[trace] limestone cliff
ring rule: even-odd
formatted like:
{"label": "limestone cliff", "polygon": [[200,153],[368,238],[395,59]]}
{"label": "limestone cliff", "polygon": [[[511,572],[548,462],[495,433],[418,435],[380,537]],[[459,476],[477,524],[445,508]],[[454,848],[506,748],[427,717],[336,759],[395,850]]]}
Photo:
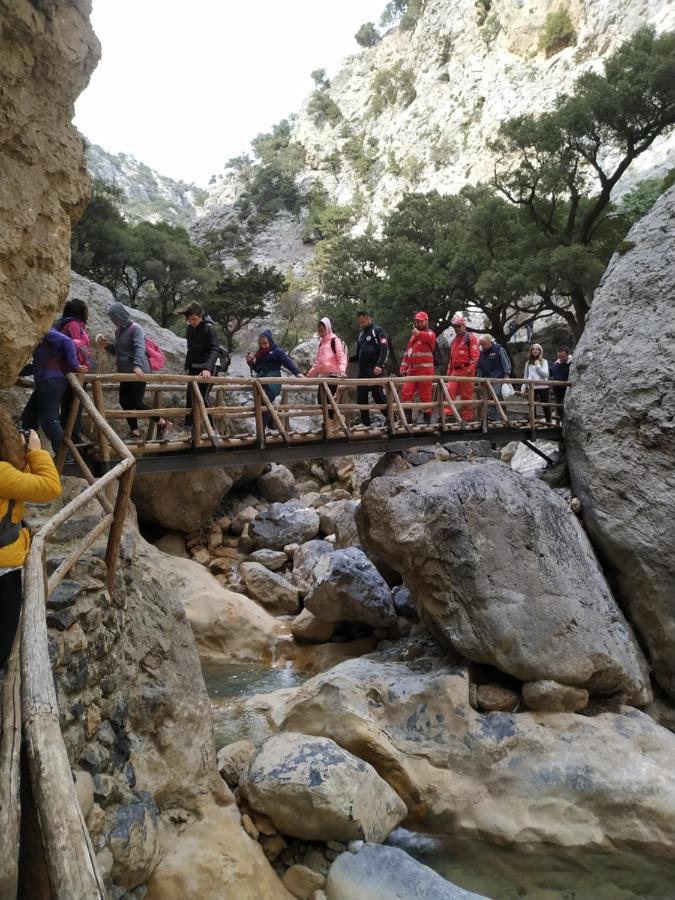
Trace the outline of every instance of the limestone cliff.
{"label": "limestone cliff", "polygon": [[11,382],[50,323],[55,312],[67,295],[69,279],[69,253],[71,221],[76,218],[88,197],[89,181],[84,165],[82,138],[72,124],[74,101],[86,85],[101,52],[89,21],[90,0],[0,0],[0,309],[4,325],[0,337],[0,385]]}
{"label": "limestone cliff", "polygon": [[[319,183],[334,202],[355,207],[358,229],[378,220],[396,205],[405,191],[454,193],[465,185],[487,180],[492,174],[493,158],[488,146],[502,121],[517,114],[550,108],[558,94],[571,89],[575,80],[585,71],[598,69],[606,57],[642,24],[653,25],[659,32],[675,30],[675,7],[667,0],[569,0],[541,0],[535,3],[515,0],[427,0],[411,29],[394,28],[374,45],[346,59],[339,73],[309,96],[293,122],[291,141],[300,146],[305,162],[295,179],[301,193]],[[287,216],[258,232],[253,242],[251,261],[268,264],[276,262],[282,270],[305,265],[308,251],[289,257],[289,248],[301,246],[302,222]],[[234,205],[242,190],[242,173],[229,168],[210,191],[201,225],[214,225],[237,216]],[[675,136],[660,140],[636,162],[621,184],[622,191],[648,175],[662,174],[675,163]],[[569,13],[570,32],[563,47],[547,45],[545,36],[549,14],[564,7]]]}

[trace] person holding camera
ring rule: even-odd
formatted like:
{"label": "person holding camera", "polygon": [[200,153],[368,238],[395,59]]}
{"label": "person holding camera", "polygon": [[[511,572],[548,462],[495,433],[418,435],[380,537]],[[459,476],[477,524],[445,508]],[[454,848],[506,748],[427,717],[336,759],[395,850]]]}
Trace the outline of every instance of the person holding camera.
{"label": "person holding camera", "polygon": [[62,484],[49,452],[42,449],[37,433],[33,430],[22,432],[16,431],[8,411],[0,407],[0,671],[9,656],[18,625],[22,596],[22,571],[30,546],[30,533],[22,524],[25,502],[45,503],[60,497]]}

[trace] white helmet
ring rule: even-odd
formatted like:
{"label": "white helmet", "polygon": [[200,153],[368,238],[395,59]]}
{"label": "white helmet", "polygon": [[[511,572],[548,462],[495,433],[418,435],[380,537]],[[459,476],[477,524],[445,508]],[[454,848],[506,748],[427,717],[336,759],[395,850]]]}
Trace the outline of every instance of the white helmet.
{"label": "white helmet", "polygon": [[452,325],[461,324],[466,324],[466,320],[462,312],[456,312],[452,318],[451,323]]}

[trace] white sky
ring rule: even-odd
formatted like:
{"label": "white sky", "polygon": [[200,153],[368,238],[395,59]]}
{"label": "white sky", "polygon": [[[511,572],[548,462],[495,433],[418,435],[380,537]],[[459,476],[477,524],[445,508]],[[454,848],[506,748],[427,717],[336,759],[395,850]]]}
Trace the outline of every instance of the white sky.
{"label": "white sky", "polygon": [[76,108],[76,124],[88,139],[113,152],[128,152],[165,175],[205,185],[210,175],[221,172],[227,159],[249,149],[250,139],[294,111],[313,87],[309,74],[316,68],[325,68],[330,76],[336,72],[342,58],[360,49],[352,37],[363,22],[377,20],[387,0],[94,0],[92,22],[102,45],[102,58]]}

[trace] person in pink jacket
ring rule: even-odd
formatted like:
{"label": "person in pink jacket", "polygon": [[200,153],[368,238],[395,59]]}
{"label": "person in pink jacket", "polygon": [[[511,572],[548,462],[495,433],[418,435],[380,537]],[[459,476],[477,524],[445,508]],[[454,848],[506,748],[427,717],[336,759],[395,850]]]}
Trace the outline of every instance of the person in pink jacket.
{"label": "person in pink jacket", "polygon": [[[346,346],[342,340],[333,333],[331,321],[328,317],[323,317],[318,324],[318,330],[320,342],[315,363],[308,371],[306,377],[324,377],[341,378],[345,377],[348,363],[348,355]],[[333,430],[333,410],[329,407],[328,416],[331,421],[331,425],[329,430]],[[333,383],[328,385],[332,395],[337,392],[337,384]],[[321,404],[321,392],[319,391],[318,399]]]}

